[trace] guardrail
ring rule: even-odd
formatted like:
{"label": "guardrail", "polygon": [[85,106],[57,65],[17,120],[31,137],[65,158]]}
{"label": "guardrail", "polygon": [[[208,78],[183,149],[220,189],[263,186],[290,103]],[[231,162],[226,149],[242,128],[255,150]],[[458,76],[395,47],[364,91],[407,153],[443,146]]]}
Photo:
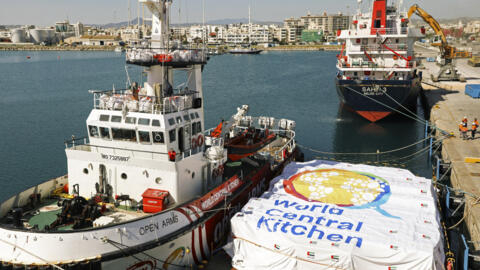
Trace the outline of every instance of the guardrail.
{"label": "guardrail", "polygon": [[[402,27],[400,28],[373,28],[378,34],[383,35],[404,35],[408,34],[408,27]],[[368,28],[365,28],[361,29],[349,30],[351,36],[358,35],[372,35],[372,29]]]}
{"label": "guardrail", "polygon": [[161,97],[134,94],[129,90],[122,89],[124,90],[112,90],[106,91],[90,90],[90,93],[93,93],[94,97],[94,109],[113,110],[123,110],[125,109],[132,112],[140,112],[158,114],[166,114],[194,108],[195,104],[195,99],[198,92],[194,91],[182,91],[176,90],[172,91],[177,93],[167,97]]}
{"label": "guardrail", "polygon": [[155,65],[153,64],[173,65],[180,64],[205,63],[207,59],[207,54],[204,49],[192,48],[157,48],[149,46],[139,46],[135,47],[127,48],[126,57],[127,62],[134,64],[141,64],[145,65],[150,64]]}

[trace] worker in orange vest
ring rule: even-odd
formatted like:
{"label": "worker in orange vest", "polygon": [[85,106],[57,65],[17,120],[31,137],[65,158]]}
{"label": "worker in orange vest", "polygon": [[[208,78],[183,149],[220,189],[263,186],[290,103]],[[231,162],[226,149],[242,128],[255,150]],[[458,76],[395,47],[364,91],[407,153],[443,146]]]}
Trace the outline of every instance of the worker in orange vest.
{"label": "worker in orange vest", "polygon": [[463,120],[459,125],[459,130],[461,134],[463,140],[467,139],[467,133],[468,129],[469,128],[465,127]]}
{"label": "worker in orange vest", "polygon": [[463,120],[462,118],[462,123],[464,127],[467,127],[468,125],[468,120],[466,116],[464,116]]}
{"label": "worker in orange vest", "polygon": [[479,122],[478,122],[477,118],[475,118],[472,124],[471,131],[472,140],[473,140],[475,139],[475,135],[476,131],[479,126]]}

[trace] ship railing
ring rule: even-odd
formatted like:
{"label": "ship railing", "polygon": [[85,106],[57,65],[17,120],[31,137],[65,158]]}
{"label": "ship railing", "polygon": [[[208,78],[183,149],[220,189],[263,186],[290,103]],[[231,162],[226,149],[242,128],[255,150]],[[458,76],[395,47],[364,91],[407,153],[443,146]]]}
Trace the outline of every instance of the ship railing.
{"label": "ship railing", "polygon": [[[380,35],[404,35],[408,34],[408,27],[394,28],[396,27],[392,28],[374,28],[374,34],[378,33]],[[350,37],[354,37],[355,35],[366,36],[372,35],[372,30],[369,28],[362,28],[364,29],[359,29],[349,30]]]}
{"label": "ship railing", "polygon": [[200,106],[196,100],[199,92],[186,90],[174,90],[172,95],[165,97],[160,97],[137,94],[133,94],[131,90],[127,89],[120,90],[107,90],[109,91],[89,90],[94,96],[94,109],[125,111],[157,114],[165,114],[183,111]]}
{"label": "ship railing", "polygon": [[81,146],[89,144],[88,143],[88,137],[86,137],[76,138],[73,134],[72,137],[70,140],[66,140],[64,143],[66,148],[76,148],[77,146]]}
{"label": "ship railing", "polygon": [[[369,53],[373,51],[377,51],[384,52],[382,51],[392,52],[380,44],[375,44],[377,45],[370,45],[352,46],[349,50],[349,52],[361,52],[361,53],[365,52]],[[387,44],[387,46],[393,50],[398,51],[406,51],[408,47],[407,44]]]}
{"label": "ship railing", "polygon": [[186,64],[205,63],[207,59],[207,54],[203,49],[199,48],[188,48],[184,47],[176,48],[168,48],[154,47],[150,45],[141,45],[139,46],[131,47],[127,48],[126,54],[126,58],[127,62],[134,64],[148,64],[153,65],[157,64],[170,65]]}
{"label": "ship railing", "polygon": [[[168,159],[168,153],[149,151],[137,150],[122,148],[115,147],[101,146],[89,144],[88,137],[76,138],[72,135],[72,139],[65,141],[65,145],[66,149],[71,149],[85,151],[92,151],[93,148],[98,152],[100,152],[99,149],[108,149],[112,150],[113,154],[117,154],[116,151],[123,153],[125,153],[125,151],[130,152],[132,157],[135,157],[135,153],[142,153],[142,158],[146,152],[146,154],[151,154],[153,160],[156,157],[161,157],[161,159]],[[179,161],[198,153],[204,151],[206,145],[201,145],[203,146],[198,146],[184,151],[176,154],[175,161]]]}

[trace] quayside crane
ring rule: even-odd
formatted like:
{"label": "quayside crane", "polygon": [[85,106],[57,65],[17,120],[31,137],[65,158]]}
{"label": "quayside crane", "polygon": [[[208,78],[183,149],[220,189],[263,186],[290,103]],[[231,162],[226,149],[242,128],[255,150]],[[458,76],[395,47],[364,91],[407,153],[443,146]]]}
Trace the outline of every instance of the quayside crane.
{"label": "quayside crane", "polygon": [[440,38],[440,43],[432,44],[434,46],[439,46],[440,52],[440,59],[439,63],[440,67],[440,70],[437,75],[432,75],[432,80],[436,82],[441,80],[448,81],[458,80],[462,81],[466,80],[457,72],[453,59],[460,55],[464,53],[464,52],[457,51],[455,47],[449,45],[446,37],[442,30],[440,25],[433,17],[420,7],[416,3],[409,8],[408,14],[408,19],[415,13],[425,21],[434,31]]}

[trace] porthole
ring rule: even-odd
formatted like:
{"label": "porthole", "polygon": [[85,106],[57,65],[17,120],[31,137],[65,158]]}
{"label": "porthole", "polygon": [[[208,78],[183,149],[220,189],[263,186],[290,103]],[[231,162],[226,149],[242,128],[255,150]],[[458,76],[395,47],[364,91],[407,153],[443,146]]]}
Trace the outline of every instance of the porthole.
{"label": "porthole", "polygon": [[127,175],[124,173],[122,173],[121,176],[122,179],[126,180],[127,179]]}
{"label": "porthole", "polygon": [[159,177],[158,176],[155,180],[156,184],[161,184],[162,183],[162,179]]}
{"label": "porthole", "polygon": [[83,171],[84,174],[88,174],[89,172],[90,171],[86,168],[84,168]]}

